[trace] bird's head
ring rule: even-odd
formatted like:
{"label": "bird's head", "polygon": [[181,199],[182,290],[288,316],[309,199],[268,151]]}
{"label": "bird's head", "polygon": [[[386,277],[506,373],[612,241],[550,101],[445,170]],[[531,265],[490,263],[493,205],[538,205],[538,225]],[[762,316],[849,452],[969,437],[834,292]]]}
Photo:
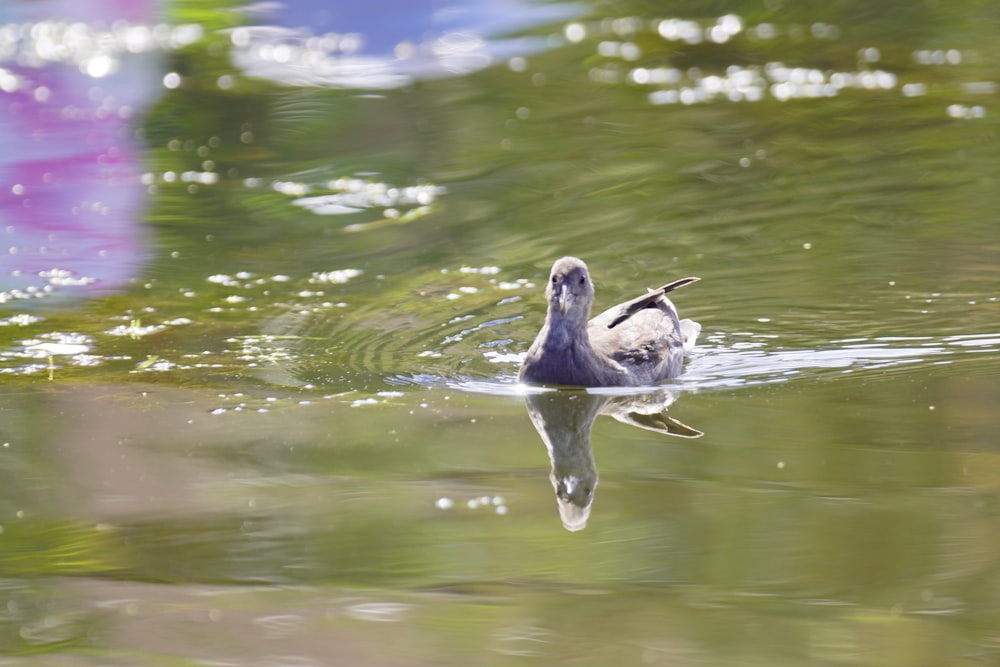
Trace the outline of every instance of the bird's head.
{"label": "bird's head", "polygon": [[552,268],[546,290],[546,294],[550,317],[557,317],[585,324],[589,318],[594,295],[594,290],[586,264],[580,259],[573,257],[563,257],[555,262]]}

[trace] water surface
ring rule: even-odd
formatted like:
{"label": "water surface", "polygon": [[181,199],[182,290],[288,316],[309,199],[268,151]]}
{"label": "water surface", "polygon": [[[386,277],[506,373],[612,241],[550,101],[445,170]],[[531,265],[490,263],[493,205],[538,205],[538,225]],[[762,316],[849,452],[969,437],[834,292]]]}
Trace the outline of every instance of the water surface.
{"label": "water surface", "polygon": [[[705,3],[589,3],[321,6],[305,2],[279,7],[208,3],[71,5],[58,2],[15,3],[0,13],[0,128],[10,149],[0,163],[0,640],[5,664],[502,665],[545,661],[581,664],[984,665],[997,662],[1000,355],[996,12],[987,5]],[[545,316],[542,293],[551,261],[569,253],[588,260],[602,307],[686,274],[703,279],[675,296],[680,313],[703,324],[702,339],[679,379],[636,391],[535,393],[515,384],[517,365]]]}

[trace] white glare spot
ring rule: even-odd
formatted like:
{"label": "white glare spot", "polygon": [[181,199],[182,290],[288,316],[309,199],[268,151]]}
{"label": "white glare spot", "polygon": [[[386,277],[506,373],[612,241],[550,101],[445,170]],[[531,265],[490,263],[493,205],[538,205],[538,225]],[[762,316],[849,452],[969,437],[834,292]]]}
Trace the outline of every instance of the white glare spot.
{"label": "white glare spot", "polygon": [[706,33],[710,41],[719,44],[725,43],[731,36],[722,26],[716,25],[707,30]]}
{"label": "white glare spot", "polygon": [[163,84],[165,88],[170,89],[175,89],[179,87],[181,82],[181,76],[175,72],[170,72],[163,77]]}
{"label": "white glare spot", "polygon": [[114,62],[108,55],[98,55],[91,59],[86,64],[86,74],[94,78],[102,78],[110,74],[113,68]]}
{"label": "white glare spot", "polygon": [[969,107],[959,104],[948,105],[946,111],[949,116],[956,119],[981,118],[986,116],[985,108],[979,105]]}
{"label": "white glare spot", "polygon": [[571,42],[577,43],[583,40],[586,36],[586,29],[584,25],[575,22],[567,25],[564,30],[565,38]]}
{"label": "white glare spot", "polygon": [[343,269],[326,272],[321,272],[313,273],[309,282],[316,283],[342,284],[355,277],[361,275],[363,271],[356,269]]}
{"label": "white glare spot", "polygon": [[742,20],[739,16],[732,14],[728,14],[721,17],[717,20],[717,25],[729,35],[735,35],[742,31],[743,27]]}
{"label": "white glare spot", "polygon": [[246,28],[236,28],[230,35],[231,42],[238,48],[244,48],[250,45],[251,38],[250,31]]}
{"label": "white glare spot", "polygon": [[866,62],[873,63],[878,62],[881,56],[879,48],[873,47],[869,47],[860,50],[859,55],[860,59]]}
{"label": "white glare spot", "polygon": [[52,356],[57,355],[73,355],[82,354],[90,350],[89,345],[65,343],[51,343],[47,342],[28,346],[24,350],[31,352]]}
{"label": "white glare spot", "polygon": [[618,42],[607,40],[599,43],[597,48],[599,55],[606,57],[615,57],[620,54],[621,44]]}
{"label": "white glare spot", "polygon": [[627,61],[637,61],[641,56],[641,50],[637,45],[631,42],[626,42],[621,45],[620,53],[622,58]]}
{"label": "white glare spot", "polygon": [[170,34],[170,43],[173,48],[180,48],[193,43],[201,39],[204,32],[203,26],[196,24],[186,24],[174,27]]}
{"label": "white glare spot", "polygon": [[18,77],[7,71],[0,69],[0,90],[9,93],[16,91],[20,84]]}
{"label": "white glare spot", "polygon": [[761,39],[773,39],[777,34],[776,28],[773,24],[767,23],[763,23],[756,25],[755,35]]}

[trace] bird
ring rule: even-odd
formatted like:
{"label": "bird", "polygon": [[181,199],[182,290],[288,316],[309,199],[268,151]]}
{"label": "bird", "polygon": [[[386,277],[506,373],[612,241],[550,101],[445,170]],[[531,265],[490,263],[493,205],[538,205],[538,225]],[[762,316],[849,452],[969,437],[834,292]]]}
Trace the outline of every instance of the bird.
{"label": "bird", "polygon": [[518,381],[529,384],[593,387],[645,386],[680,374],[686,353],[693,348],[702,327],[691,319],[680,320],[675,307],[665,294],[701,279],[694,277],[681,278],[610,308],[590,319],[594,296],[594,288],[587,265],[579,258],[568,256],[554,261],[546,288],[547,312],[543,326],[526,354],[518,374]]}

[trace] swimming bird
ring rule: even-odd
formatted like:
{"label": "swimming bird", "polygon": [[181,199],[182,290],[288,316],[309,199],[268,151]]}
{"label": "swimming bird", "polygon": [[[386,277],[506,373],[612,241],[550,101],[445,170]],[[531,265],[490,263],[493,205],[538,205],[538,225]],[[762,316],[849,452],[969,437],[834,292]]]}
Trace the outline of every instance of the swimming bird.
{"label": "swimming bird", "polygon": [[535,384],[580,386],[633,386],[648,385],[663,379],[676,377],[680,372],[686,352],[693,348],[701,326],[690,319],[680,320],[675,307],[665,295],[671,291],[699,280],[696,276],[676,280],[637,298],[618,304],[589,320],[594,297],[594,289],[586,263],[575,257],[563,257],[553,264],[546,290],[548,308],[544,324],[527,353],[519,372],[519,381]]}

